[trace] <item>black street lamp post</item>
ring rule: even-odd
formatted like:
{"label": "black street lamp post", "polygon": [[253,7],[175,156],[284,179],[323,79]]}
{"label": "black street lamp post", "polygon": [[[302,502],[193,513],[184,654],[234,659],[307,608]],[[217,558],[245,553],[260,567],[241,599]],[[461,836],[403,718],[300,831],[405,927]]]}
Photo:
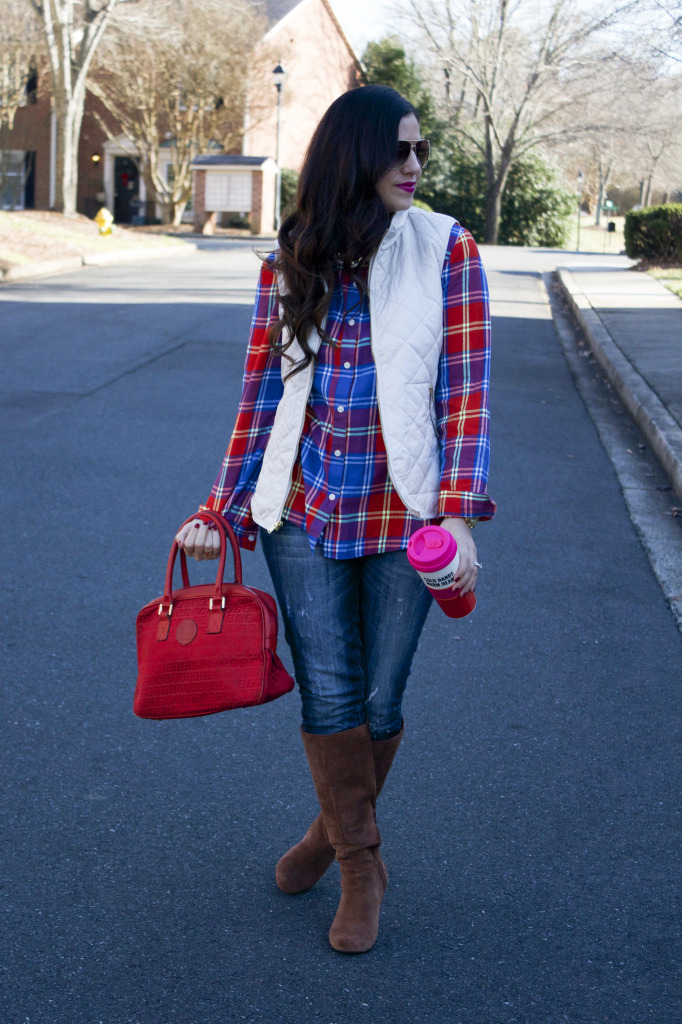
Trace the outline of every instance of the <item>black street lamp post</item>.
{"label": "black street lamp post", "polygon": [[580,237],[581,215],[582,192],[585,180],[585,177],[582,171],[579,171],[576,179],[577,185],[577,251],[580,252]]}

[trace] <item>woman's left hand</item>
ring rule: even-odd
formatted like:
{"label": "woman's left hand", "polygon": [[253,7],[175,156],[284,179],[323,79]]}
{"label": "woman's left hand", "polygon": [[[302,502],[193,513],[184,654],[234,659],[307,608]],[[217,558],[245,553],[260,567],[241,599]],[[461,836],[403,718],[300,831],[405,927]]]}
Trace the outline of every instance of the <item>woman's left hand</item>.
{"label": "woman's left hand", "polygon": [[476,547],[472,535],[472,531],[462,518],[445,518],[441,523],[442,527],[452,534],[455,539],[460,559],[455,585],[463,595],[475,589],[478,571]]}

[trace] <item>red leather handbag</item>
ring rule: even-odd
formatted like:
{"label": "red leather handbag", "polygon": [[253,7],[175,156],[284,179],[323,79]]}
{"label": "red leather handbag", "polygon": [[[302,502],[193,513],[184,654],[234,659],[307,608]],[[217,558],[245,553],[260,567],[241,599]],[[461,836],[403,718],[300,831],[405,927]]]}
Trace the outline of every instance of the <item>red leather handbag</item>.
{"label": "red leather handbag", "polygon": [[[145,605],[139,613],[136,621],[138,671],[133,710],[138,717],[153,719],[187,718],[266,703],[292,690],[295,683],[276,654],[278,624],[276,602],[268,593],[243,585],[240,552],[233,530],[223,517],[209,510],[200,514],[218,525],[221,537],[221,551],[215,584],[190,586],[185,551],[180,552],[183,588],[172,591],[172,577],[178,550],[177,541],[173,542],[167,567],[164,594]],[[234,562],[234,583],[224,583],[224,573],[228,538],[231,545]]]}

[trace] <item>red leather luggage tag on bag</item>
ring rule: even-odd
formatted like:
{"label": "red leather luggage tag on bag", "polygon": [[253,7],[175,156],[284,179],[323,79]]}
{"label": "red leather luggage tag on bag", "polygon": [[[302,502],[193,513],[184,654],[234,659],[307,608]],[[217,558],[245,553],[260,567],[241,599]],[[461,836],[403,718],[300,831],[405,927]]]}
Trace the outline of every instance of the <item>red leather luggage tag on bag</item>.
{"label": "red leather luggage tag on bag", "polygon": [[225,596],[223,595],[219,601],[215,600],[211,597],[209,605],[209,619],[207,629],[207,633],[220,633],[223,625],[225,604]]}

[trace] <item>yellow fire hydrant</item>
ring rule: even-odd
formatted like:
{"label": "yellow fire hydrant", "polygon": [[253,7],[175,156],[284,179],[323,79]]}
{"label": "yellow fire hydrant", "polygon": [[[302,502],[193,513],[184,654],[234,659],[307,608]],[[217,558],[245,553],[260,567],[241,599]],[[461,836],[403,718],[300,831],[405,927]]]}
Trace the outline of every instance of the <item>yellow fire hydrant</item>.
{"label": "yellow fire hydrant", "polygon": [[102,206],[94,218],[99,227],[99,235],[108,235],[112,234],[114,218],[108,209]]}

